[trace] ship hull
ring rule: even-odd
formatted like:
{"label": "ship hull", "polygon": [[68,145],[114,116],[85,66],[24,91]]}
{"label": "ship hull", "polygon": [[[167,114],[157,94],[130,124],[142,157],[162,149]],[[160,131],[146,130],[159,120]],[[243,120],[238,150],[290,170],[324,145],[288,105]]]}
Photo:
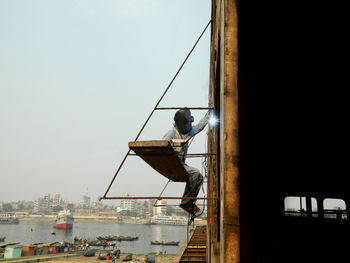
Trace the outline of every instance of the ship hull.
{"label": "ship hull", "polygon": [[56,224],[56,229],[72,229],[73,227],[73,225],[71,224],[63,223],[61,224]]}
{"label": "ship hull", "polygon": [[19,220],[17,219],[0,219],[0,224],[18,224],[19,222]]}
{"label": "ship hull", "polygon": [[69,216],[65,215],[67,216],[63,216],[59,217],[56,221],[56,223],[55,225],[56,229],[72,229],[74,220],[72,216]]}

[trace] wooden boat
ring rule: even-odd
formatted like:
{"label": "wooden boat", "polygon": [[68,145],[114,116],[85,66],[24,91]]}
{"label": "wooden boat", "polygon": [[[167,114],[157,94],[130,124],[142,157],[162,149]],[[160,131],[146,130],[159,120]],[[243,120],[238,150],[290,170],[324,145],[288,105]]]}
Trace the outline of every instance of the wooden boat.
{"label": "wooden boat", "polygon": [[115,240],[120,241],[131,241],[138,240],[139,237],[137,236],[120,236]]}
{"label": "wooden boat", "polygon": [[118,236],[99,236],[95,238],[99,239],[97,240],[104,241],[102,240],[109,241],[116,241],[118,238]]}
{"label": "wooden boat", "polygon": [[88,257],[96,256],[95,255],[96,250],[95,249],[91,249],[86,251],[85,251],[83,255],[83,256]]}
{"label": "wooden boat", "polygon": [[99,239],[97,240],[104,241],[133,241],[138,239],[140,237],[136,236],[106,236],[102,237],[104,236],[100,236],[95,238]]}
{"label": "wooden boat", "polygon": [[104,241],[96,240],[98,241],[93,241],[89,242],[89,246],[100,246],[105,247],[110,246],[114,246],[117,244],[113,243]]}
{"label": "wooden boat", "polygon": [[128,254],[125,258],[122,259],[122,261],[131,261],[132,259],[132,254]]}
{"label": "wooden boat", "polygon": [[179,245],[179,241],[174,241],[166,242],[163,240],[164,241],[159,242],[161,241],[151,241],[151,245],[158,245],[173,246],[177,246]]}

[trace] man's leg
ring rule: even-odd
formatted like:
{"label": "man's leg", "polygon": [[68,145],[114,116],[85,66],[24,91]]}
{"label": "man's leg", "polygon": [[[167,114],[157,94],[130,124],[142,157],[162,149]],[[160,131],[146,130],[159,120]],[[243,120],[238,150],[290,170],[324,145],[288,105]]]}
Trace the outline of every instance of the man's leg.
{"label": "man's leg", "polygon": [[[203,177],[197,168],[192,167],[185,164],[184,165],[185,169],[189,175],[188,181],[187,181],[183,196],[184,197],[197,197],[198,194],[200,190],[201,185],[203,181]],[[182,205],[193,205],[196,200],[190,199],[182,199],[181,204]]]}

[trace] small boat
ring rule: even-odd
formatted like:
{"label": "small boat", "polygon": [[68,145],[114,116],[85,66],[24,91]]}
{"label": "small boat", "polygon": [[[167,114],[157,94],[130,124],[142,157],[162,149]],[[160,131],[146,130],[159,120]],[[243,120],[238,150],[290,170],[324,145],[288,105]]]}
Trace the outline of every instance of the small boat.
{"label": "small boat", "polygon": [[113,247],[117,244],[109,242],[108,242],[104,240],[104,241],[97,240],[95,241],[90,241],[89,244],[91,246],[104,246],[102,247],[113,246]]}
{"label": "small boat", "polygon": [[120,236],[115,240],[118,241],[131,241],[138,240],[139,237],[137,236]]}
{"label": "small boat", "polygon": [[177,246],[179,245],[179,241],[174,241],[166,242],[163,240],[164,241],[159,242],[161,241],[151,241],[151,245],[158,245],[173,246]]}
{"label": "small boat", "polygon": [[105,237],[101,236],[99,236],[95,238],[101,241],[133,241],[138,239],[140,237],[136,236],[103,236]]}
{"label": "small boat", "polygon": [[108,241],[116,241],[118,238],[118,236],[103,236],[105,237],[101,236],[99,236],[95,238],[101,241],[105,241],[103,240]]}
{"label": "small boat", "polygon": [[131,261],[132,259],[132,254],[128,254],[125,258],[122,259],[122,261]]}
{"label": "small boat", "polygon": [[154,256],[152,255],[148,255],[146,259],[146,262],[149,263],[155,263],[156,262]]}
{"label": "small boat", "polygon": [[88,257],[96,256],[95,255],[96,250],[95,249],[91,249],[86,251],[85,251],[83,255],[83,256]]}

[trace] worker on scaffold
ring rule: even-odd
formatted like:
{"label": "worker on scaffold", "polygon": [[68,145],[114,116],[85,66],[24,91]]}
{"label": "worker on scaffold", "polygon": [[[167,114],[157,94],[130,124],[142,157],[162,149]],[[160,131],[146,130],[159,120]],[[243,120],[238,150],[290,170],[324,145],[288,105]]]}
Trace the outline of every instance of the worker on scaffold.
{"label": "worker on scaffold", "polygon": [[[189,166],[185,163],[188,146],[189,139],[193,137],[204,129],[208,123],[209,111],[207,113],[199,122],[197,125],[191,126],[194,119],[189,109],[186,108],[176,111],[174,118],[175,123],[173,128],[164,135],[163,140],[168,140],[172,145],[176,152],[180,154],[185,154],[179,156],[184,168],[187,172],[189,176],[184,190],[183,197],[197,197],[198,194],[203,181],[203,176],[197,168]],[[182,199],[180,207],[186,211],[192,214],[196,214],[200,211],[199,207],[195,203],[196,200],[192,199]],[[179,144],[181,145],[179,148]]]}

